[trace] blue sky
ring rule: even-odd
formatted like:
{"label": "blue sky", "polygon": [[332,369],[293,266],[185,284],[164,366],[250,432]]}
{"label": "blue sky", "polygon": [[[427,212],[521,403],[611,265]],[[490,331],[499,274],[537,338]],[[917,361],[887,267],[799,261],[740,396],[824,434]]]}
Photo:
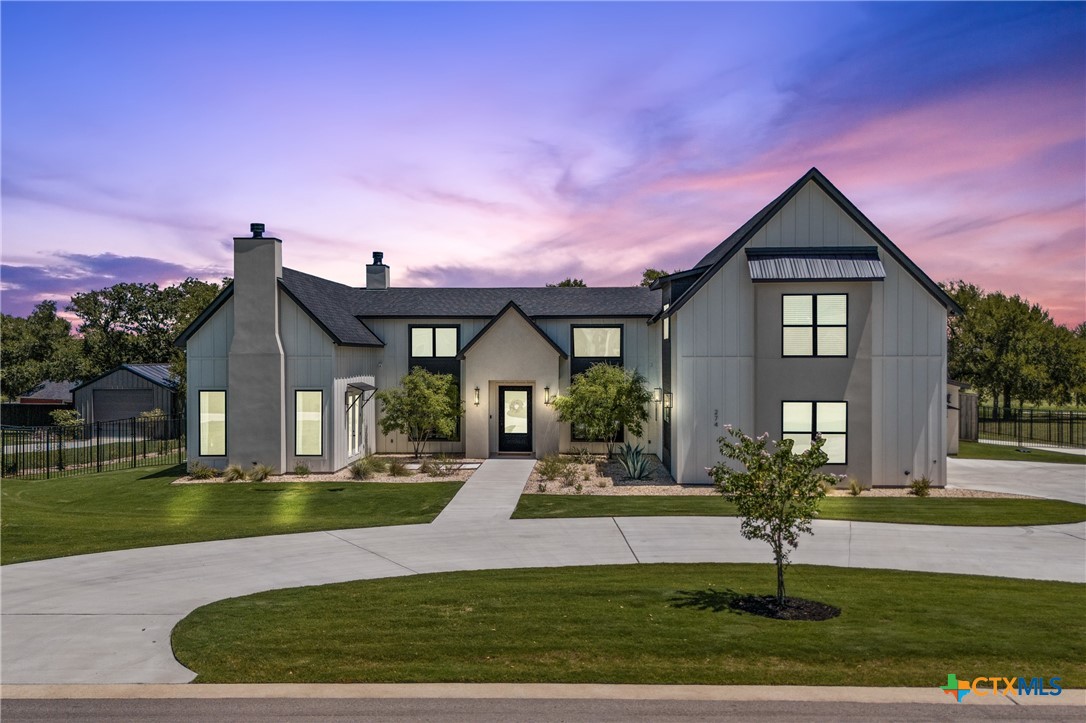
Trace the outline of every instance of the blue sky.
{"label": "blue sky", "polygon": [[645,267],[686,268],[809,168],[815,165],[936,280],[961,278],[1043,303],[1065,324],[1086,319],[1086,6],[1079,3],[767,3],[439,4],[303,3],[2,3],[2,307],[22,315],[37,301],[124,281],[173,282],[190,275],[213,279],[230,272],[230,239],[258,220],[283,240],[286,265],[359,285],[371,250],[384,250],[396,285],[538,285],[574,274],[594,285],[634,284]]}

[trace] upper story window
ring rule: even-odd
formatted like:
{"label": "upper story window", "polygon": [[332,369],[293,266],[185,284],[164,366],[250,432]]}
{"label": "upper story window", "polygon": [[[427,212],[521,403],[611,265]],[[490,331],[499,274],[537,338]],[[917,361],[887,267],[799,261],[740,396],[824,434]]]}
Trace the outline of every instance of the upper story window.
{"label": "upper story window", "polygon": [[457,356],[459,345],[459,326],[410,326],[410,350],[409,354],[411,358],[452,358]]}
{"label": "upper story window", "polygon": [[570,362],[571,377],[583,372],[596,363],[609,363],[623,367],[623,329],[621,325],[612,326],[608,325],[580,326],[571,326],[572,350]]}
{"label": "upper story window", "polygon": [[810,448],[816,433],[825,439],[823,450],[829,457],[827,464],[845,464],[847,460],[847,402],[784,401],[782,405],[782,437],[794,440],[793,453],[798,454]]}
{"label": "upper story window", "polygon": [[782,357],[847,357],[848,294],[783,294],[782,299]]}
{"label": "upper story window", "polygon": [[665,314],[662,321],[663,339],[666,341],[670,339],[670,317],[665,315],[671,305],[668,303],[663,304],[663,311]]}

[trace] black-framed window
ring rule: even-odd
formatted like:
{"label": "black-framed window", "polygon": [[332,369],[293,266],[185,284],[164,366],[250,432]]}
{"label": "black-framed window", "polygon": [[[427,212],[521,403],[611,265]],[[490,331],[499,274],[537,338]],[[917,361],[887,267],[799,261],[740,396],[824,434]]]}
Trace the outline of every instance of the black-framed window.
{"label": "black-framed window", "polygon": [[571,325],[570,378],[584,372],[595,363],[608,363],[620,367],[624,367],[624,325]]}
{"label": "black-framed window", "polygon": [[200,390],[198,396],[199,442],[199,456],[225,456],[227,435],[226,424],[226,390]]}
{"label": "black-framed window", "polygon": [[[460,326],[453,324],[422,324],[408,326],[408,337],[409,351],[408,366],[409,370],[420,367],[433,374],[448,374],[454,377],[454,387],[450,393],[458,401],[461,397],[461,360],[457,358],[460,348]],[[450,437],[432,437],[438,441],[459,441],[461,437],[461,420],[457,419],[455,433]]]}
{"label": "black-framed window", "polygon": [[823,450],[829,457],[827,464],[847,464],[847,401],[783,401],[782,406],[782,437],[794,440],[793,452],[798,454],[811,447],[815,434],[819,434],[826,440]]}
{"label": "black-framed window", "polygon": [[[620,324],[583,324],[570,326],[570,372],[571,378],[586,371],[595,364],[605,363],[620,367],[624,367],[624,326]],[[572,441],[602,441],[588,439],[584,431],[574,425],[571,429]],[[624,430],[619,430],[617,441],[624,440]]]}
{"label": "black-framed window", "polygon": [[846,357],[848,348],[847,322],[848,318],[848,294],[782,294],[782,357]]}
{"label": "black-framed window", "polygon": [[295,390],[295,456],[303,456],[318,457],[323,455],[323,390]]}

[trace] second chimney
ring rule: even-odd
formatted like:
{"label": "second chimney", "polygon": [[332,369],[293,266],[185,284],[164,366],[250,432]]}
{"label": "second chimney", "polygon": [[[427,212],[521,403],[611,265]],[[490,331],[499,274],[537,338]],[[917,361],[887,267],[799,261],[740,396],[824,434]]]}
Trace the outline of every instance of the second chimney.
{"label": "second chimney", "polygon": [[390,282],[390,270],[388,266],[383,263],[383,252],[374,251],[373,254],[373,263],[366,266],[366,289],[385,289],[389,288]]}

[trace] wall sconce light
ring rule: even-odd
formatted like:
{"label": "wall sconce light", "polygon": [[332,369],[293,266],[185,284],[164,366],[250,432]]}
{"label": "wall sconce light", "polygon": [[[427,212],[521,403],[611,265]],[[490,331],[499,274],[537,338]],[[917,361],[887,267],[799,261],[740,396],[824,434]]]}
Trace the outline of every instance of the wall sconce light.
{"label": "wall sconce light", "polygon": [[477,386],[475,386],[474,391],[474,406],[480,406],[480,388]]}
{"label": "wall sconce light", "polygon": [[660,419],[659,418],[659,404],[662,398],[662,389],[658,387],[653,389],[652,396],[652,400],[655,406],[654,409],[654,415],[656,420]]}
{"label": "wall sconce light", "polygon": [[549,386],[545,386],[544,389],[545,396],[544,401],[545,405],[550,405],[553,400],[551,396]]}
{"label": "wall sconce light", "polygon": [[663,405],[665,409],[672,409],[673,401],[673,397],[672,393],[663,393]]}

